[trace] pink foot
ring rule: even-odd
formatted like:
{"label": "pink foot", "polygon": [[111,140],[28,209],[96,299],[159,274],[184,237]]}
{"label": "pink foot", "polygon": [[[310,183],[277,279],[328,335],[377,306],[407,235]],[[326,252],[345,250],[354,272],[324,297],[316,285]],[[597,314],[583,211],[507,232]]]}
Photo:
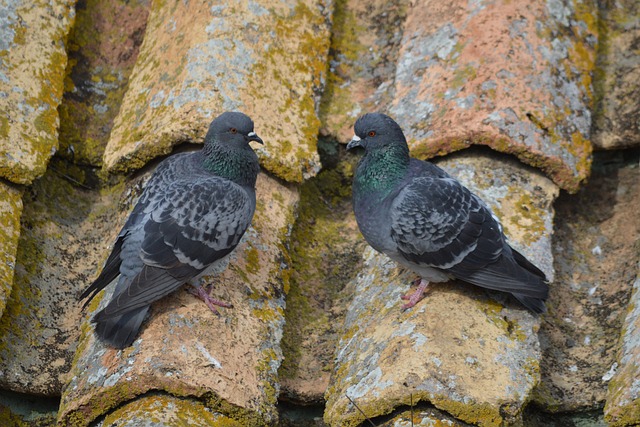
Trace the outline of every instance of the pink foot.
{"label": "pink foot", "polygon": [[429,283],[420,277],[411,283],[415,284],[419,283],[418,288],[412,293],[405,295],[401,296],[401,299],[409,301],[401,307],[405,310],[410,308],[416,305],[423,297],[423,295]]}
{"label": "pink foot", "polygon": [[212,312],[217,315],[221,315],[217,309],[216,306],[228,308],[232,308],[232,305],[216,299],[212,298],[209,293],[213,284],[209,284],[204,287],[199,285],[197,286],[192,285],[188,288],[189,292],[193,294],[204,301],[205,303]]}

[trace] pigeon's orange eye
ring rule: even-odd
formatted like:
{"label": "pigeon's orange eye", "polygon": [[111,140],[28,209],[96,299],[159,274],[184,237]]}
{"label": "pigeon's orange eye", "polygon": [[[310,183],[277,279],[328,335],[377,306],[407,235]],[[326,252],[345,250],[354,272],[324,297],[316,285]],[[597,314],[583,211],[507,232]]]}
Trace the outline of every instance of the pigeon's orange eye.
{"label": "pigeon's orange eye", "polygon": [[237,129],[235,128],[231,128],[230,131],[230,133],[235,134],[237,133]]}
{"label": "pigeon's orange eye", "polygon": [[374,137],[376,134],[376,132],[374,131],[370,131],[368,134],[369,137]]}

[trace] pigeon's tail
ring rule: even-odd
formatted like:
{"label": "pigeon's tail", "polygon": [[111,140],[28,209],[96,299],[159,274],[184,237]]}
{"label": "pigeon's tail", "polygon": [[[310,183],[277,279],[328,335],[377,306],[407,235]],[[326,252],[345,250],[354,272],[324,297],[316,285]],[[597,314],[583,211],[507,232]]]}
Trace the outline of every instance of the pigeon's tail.
{"label": "pigeon's tail", "polygon": [[127,231],[119,236],[99,276],[79,297],[80,300],[89,297],[82,306],[83,311],[96,295],[116,278],[120,272],[119,269],[122,262],[120,256],[124,240],[128,233]]}
{"label": "pigeon's tail", "polygon": [[525,307],[535,313],[543,313],[545,309],[544,301],[547,299],[549,290],[544,273],[517,251],[506,245],[501,257],[495,262],[477,270],[464,269],[457,266],[449,269],[456,277],[470,283],[486,288],[510,293]]}
{"label": "pigeon's tail", "polygon": [[523,255],[513,248],[511,246],[510,248],[513,255],[514,259],[518,265],[525,269],[545,282],[547,281],[546,275],[537,267],[532,263]]}
{"label": "pigeon's tail", "polygon": [[546,309],[543,299],[537,298],[515,293],[511,293],[524,307],[533,312],[538,314],[545,313]]}
{"label": "pigeon's tail", "polygon": [[135,339],[142,323],[149,308],[148,305],[127,312],[121,315],[106,318],[100,315],[102,311],[97,313],[98,320],[94,319],[96,323],[95,331],[100,340],[115,348],[122,349],[131,345]]}
{"label": "pigeon's tail", "polygon": [[538,314],[544,313],[546,311],[546,307],[544,303],[547,297],[548,289],[546,282],[546,275],[537,267],[516,250],[511,247],[511,251],[514,259],[518,265],[528,272],[531,277],[530,280],[536,281],[536,278],[539,283],[540,288],[546,291],[543,298],[539,298],[517,293],[512,293],[513,296],[525,307],[531,311]]}

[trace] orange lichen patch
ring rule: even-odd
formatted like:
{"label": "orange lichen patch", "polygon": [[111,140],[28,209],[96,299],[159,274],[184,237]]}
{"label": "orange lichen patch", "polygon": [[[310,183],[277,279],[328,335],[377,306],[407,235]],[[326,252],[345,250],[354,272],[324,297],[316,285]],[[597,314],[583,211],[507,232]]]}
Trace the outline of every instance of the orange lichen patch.
{"label": "orange lichen patch", "polygon": [[582,180],[588,177],[591,151],[590,136],[590,110],[592,103],[591,81],[588,77],[594,66],[596,34],[592,19],[583,6],[570,5],[564,10],[555,10],[553,4],[520,0],[482,5],[460,1],[433,4],[417,1],[409,12],[404,30],[405,36],[398,57],[395,85],[396,92],[390,111],[406,131],[411,147],[440,154],[453,151],[471,144],[484,144],[503,152],[514,154],[526,163],[543,168],[558,185],[570,191],[575,191]]}

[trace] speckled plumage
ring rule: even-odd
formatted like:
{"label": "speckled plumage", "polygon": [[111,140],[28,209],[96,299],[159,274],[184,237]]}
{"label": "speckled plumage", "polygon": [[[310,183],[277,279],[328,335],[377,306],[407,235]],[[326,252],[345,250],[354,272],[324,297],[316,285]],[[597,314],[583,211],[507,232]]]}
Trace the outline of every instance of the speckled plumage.
{"label": "speckled plumage", "polygon": [[122,348],[129,346],[135,338],[151,303],[171,293],[187,282],[203,274],[230,253],[237,245],[251,222],[256,206],[255,185],[259,168],[257,156],[249,145],[249,141],[263,142],[253,131],[253,121],[243,113],[224,113],[213,121],[206,136],[204,148],[197,152],[177,154],[164,160],[155,171],[117,238],[112,251],[100,275],[82,294],[81,298],[89,297],[87,303],[102,289],[120,275],[111,301],[93,317],[98,337],[113,347]]}
{"label": "speckled plumage", "polygon": [[[508,244],[500,223],[483,201],[446,172],[431,163],[411,158],[404,134],[395,121],[383,114],[371,113],[363,116],[356,122],[354,139],[347,145],[348,149],[358,146],[364,147],[365,153],[356,170],[353,187],[353,202],[357,223],[366,240],[373,248],[414,271],[422,277],[420,289],[424,290],[427,281],[440,282],[455,278],[486,288],[510,293],[528,309],[537,313],[544,311],[544,301],[547,297],[548,289],[544,273]],[[409,307],[417,302],[419,295],[413,295]]]}

